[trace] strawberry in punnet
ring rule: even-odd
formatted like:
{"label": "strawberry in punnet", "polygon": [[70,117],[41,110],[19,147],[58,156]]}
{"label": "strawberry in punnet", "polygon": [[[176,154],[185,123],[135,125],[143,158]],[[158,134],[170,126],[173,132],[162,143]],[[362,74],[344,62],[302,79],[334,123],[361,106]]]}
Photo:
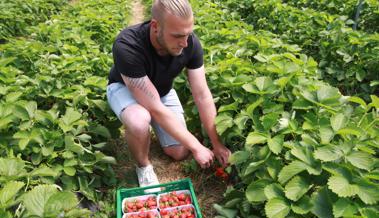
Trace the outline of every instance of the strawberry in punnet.
{"label": "strawberry in punnet", "polygon": [[171,193],[161,195],[159,201],[159,207],[162,209],[170,207],[174,207],[183,205],[187,205],[192,203],[190,193],[180,192],[172,191],[174,192],[169,192]]}
{"label": "strawberry in punnet", "polygon": [[126,214],[126,218],[157,218],[159,217],[158,212],[149,211],[147,212],[143,212],[136,214]]}
{"label": "strawberry in punnet", "polygon": [[128,213],[135,212],[143,211],[155,209],[157,208],[156,196],[150,196],[147,198],[143,199],[143,198],[131,200],[129,201],[126,200],[124,203],[124,213]]}
{"label": "strawberry in punnet", "polygon": [[160,214],[162,218],[195,218],[195,212],[193,207],[187,206],[189,207],[184,207],[180,209],[164,209],[160,211]]}

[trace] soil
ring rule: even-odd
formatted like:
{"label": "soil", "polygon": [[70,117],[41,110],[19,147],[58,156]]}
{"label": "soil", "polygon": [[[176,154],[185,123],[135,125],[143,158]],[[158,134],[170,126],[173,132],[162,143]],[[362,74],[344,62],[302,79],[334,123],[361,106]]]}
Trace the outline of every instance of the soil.
{"label": "soil", "polygon": [[[178,162],[165,155],[158,142],[153,137],[150,149],[150,159],[154,167],[154,169],[161,183],[169,182],[185,178],[191,178],[198,201],[204,218],[212,218],[217,215],[213,207],[213,203],[222,203],[223,195],[227,185],[214,176],[214,171],[211,169],[202,169],[190,170],[189,165],[194,162],[192,157],[184,161]],[[119,181],[123,181],[123,187],[134,187],[138,186],[138,183],[135,172],[135,163],[128,150],[124,139],[121,138],[111,143],[117,160],[118,164],[114,169],[119,180]],[[135,0],[133,3],[133,13],[130,25],[143,22],[145,9],[140,0]]]}

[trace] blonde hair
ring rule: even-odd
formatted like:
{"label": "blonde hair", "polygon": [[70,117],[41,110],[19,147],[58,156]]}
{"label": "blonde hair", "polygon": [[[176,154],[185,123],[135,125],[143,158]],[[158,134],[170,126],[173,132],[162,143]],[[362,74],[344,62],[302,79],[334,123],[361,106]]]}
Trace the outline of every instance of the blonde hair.
{"label": "blonde hair", "polygon": [[152,18],[157,20],[159,21],[163,21],[163,20],[165,13],[169,13],[176,16],[187,19],[192,18],[193,14],[191,6],[188,0],[154,0],[151,11],[152,17]]}

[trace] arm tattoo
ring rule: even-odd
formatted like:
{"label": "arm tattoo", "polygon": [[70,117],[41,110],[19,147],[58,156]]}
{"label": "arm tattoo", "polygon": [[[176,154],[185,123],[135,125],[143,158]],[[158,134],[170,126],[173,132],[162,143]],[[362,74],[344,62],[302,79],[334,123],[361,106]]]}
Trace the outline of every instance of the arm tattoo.
{"label": "arm tattoo", "polygon": [[149,91],[146,85],[146,83],[145,78],[128,78],[129,85],[134,88],[137,88],[144,92],[147,96],[151,98],[151,100],[154,100],[155,97],[151,91]]}

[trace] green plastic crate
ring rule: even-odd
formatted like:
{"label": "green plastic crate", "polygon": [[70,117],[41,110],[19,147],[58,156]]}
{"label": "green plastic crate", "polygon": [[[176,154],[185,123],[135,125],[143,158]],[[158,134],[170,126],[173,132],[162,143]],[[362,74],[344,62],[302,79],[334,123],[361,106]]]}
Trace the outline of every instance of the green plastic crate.
{"label": "green plastic crate", "polygon": [[197,214],[197,218],[202,218],[201,210],[200,209],[194,190],[191,180],[188,178],[180,180],[178,180],[173,182],[156,185],[144,187],[130,188],[131,189],[122,188],[118,189],[116,195],[116,206],[117,218],[122,218],[123,213],[122,212],[122,200],[125,198],[140,196],[145,195],[147,194],[143,190],[160,187],[161,191],[149,193],[150,194],[157,194],[174,191],[185,190],[189,190],[191,194],[191,197],[193,202],[192,203],[195,208],[196,214]]}

